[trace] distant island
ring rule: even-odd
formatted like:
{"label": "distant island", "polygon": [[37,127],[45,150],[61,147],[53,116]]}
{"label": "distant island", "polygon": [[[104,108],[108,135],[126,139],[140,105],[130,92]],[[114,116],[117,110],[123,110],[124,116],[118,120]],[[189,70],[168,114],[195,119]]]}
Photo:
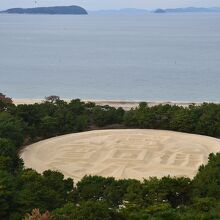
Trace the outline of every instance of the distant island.
{"label": "distant island", "polygon": [[[104,14],[119,14],[123,13],[127,14],[141,14],[153,12],[154,13],[185,13],[189,12],[194,13],[208,13],[206,12],[213,13],[219,13],[220,11],[220,7],[202,8],[192,7],[189,7],[185,8],[171,8],[163,9],[159,8],[153,11],[148,10],[146,9],[128,8],[124,8],[116,10],[112,9],[113,10],[106,10],[90,11],[93,15],[93,13]],[[87,15],[88,13],[85,9],[79,6],[54,6],[52,7],[46,7],[26,8],[14,8],[8,9],[4,11],[0,11],[0,13],[17,14],[64,14],[83,15]]]}
{"label": "distant island", "polygon": [[94,14],[143,14],[149,12],[151,12],[145,9],[133,8],[123,8],[121,9],[109,9],[97,10],[89,11],[89,13]]}
{"label": "distant island", "polygon": [[89,11],[90,14],[137,14],[156,13],[188,13],[186,12],[195,13],[220,13],[220,7],[201,8],[197,7],[188,7],[184,8],[170,8],[164,9],[160,8],[153,10],[144,9],[134,8],[127,8],[115,9],[111,9],[99,10]]}
{"label": "distant island", "polygon": [[0,13],[17,14],[67,14],[80,15],[84,15],[88,14],[86,10],[84,8],[77,6],[55,6],[53,7],[45,7],[27,8],[13,8],[3,11],[0,12]]}
{"label": "distant island", "polygon": [[166,10],[162,9],[157,9],[153,12],[158,13],[166,13]]}
{"label": "distant island", "polygon": [[220,8],[219,7],[205,8],[189,7],[185,8],[178,8],[162,9],[157,9],[153,12],[156,13],[188,13],[186,12],[196,13],[209,12],[214,13],[214,12],[218,13],[220,12]]}

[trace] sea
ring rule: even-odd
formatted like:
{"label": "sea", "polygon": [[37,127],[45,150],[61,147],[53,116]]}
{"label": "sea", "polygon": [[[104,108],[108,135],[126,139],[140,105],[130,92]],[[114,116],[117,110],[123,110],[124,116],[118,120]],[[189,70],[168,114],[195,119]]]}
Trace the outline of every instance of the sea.
{"label": "sea", "polygon": [[80,16],[72,15],[22,15],[0,14],[0,92],[4,93],[13,98],[41,98],[51,95],[57,95],[63,98],[74,98],[104,100],[133,100],[156,101],[193,101],[197,102],[210,101],[220,101],[220,13],[169,13],[161,14],[148,13],[144,14],[92,14]]}

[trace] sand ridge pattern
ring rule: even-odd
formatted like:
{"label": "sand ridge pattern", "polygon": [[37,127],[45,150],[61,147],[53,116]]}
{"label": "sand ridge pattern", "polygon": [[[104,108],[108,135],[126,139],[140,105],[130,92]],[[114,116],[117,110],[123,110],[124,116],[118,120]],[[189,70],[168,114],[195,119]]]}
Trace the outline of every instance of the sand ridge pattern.
{"label": "sand ridge pattern", "polygon": [[144,129],[128,129],[116,130],[101,130],[78,133],[61,136],[45,140],[31,145],[24,148],[20,154],[25,163],[25,167],[35,169],[39,172],[49,169],[61,171],[67,177],[72,177],[75,181],[79,181],[84,175],[98,175],[106,177],[112,176],[118,179],[133,178],[141,180],[148,177],[153,176],[161,177],[169,175],[174,176],[182,176],[193,177],[196,173],[200,165],[207,163],[209,153],[213,152],[215,153],[220,151],[220,140],[205,136],[168,131]]}

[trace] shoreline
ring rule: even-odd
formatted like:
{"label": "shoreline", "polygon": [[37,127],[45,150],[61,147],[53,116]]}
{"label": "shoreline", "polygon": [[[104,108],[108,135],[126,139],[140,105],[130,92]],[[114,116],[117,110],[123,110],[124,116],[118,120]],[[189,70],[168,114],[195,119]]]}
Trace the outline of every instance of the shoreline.
{"label": "shoreline", "polygon": [[[163,105],[169,104],[170,105],[175,105],[180,106],[187,107],[190,105],[194,105],[198,106],[203,104],[204,103],[209,103],[220,104],[220,102],[209,102],[211,101],[198,102],[178,101],[151,101],[137,100],[131,101],[133,100],[96,100],[91,99],[89,100],[81,99],[81,101],[88,102],[93,102],[97,104],[95,105],[103,105],[101,106],[108,105],[117,108],[121,107],[125,110],[128,110],[132,108],[138,107],[138,105],[142,102],[146,102],[150,107],[162,104]],[[45,99],[36,99],[25,98],[21,99],[13,99],[13,103],[16,105],[25,104],[30,104],[41,103],[45,101]],[[72,100],[70,99],[61,99],[68,102]]]}

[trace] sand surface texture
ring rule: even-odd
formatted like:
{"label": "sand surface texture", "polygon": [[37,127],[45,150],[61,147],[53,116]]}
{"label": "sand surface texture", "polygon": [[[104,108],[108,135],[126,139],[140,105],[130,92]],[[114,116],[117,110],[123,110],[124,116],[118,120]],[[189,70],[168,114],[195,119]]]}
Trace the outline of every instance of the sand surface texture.
{"label": "sand surface texture", "polygon": [[167,175],[176,176],[182,176],[193,177],[197,172],[199,165],[207,163],[209,153],[213,152],[215,153],[220,151],[220,140],[211,137],[168,131],[140,129],[135,129],[129,130],[99,130],[61,136],[45,140],[28,146],[22,150],[20,154],[24,161],[26,167],[35,169],[39,172],[49,169],[61,171],[67,177],[72,177],[75,181],[79,181],[84,175],[98,175],[106,177],[112,176],[118,179],[129,178],[133,178],[141,180],[152,176],[162,177]]}

